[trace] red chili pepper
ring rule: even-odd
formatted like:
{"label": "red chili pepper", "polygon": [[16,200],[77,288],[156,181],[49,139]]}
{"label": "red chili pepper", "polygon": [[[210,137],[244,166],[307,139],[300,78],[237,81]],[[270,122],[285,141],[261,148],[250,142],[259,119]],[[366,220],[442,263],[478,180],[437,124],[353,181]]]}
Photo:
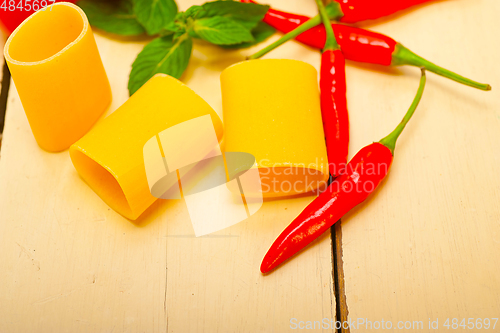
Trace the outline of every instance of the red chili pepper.
{"label": "red chili pepper", "polygon": [[340,6],[342,14],[340,21],[347,23],[353,23],[368,20],[372,20],[391,15],[397,12],[432,0],[386,0],[381,3],[383,1],[367,0],[335,0]]}
{"label": "red chili pepper", "polygon": [[329,49],[324,51],[322,55],[320,84],[321,96],[321,106],[322,114],[330,173],[334,177],[338,176],[343,173],[347,162],[348,149],[349,145],[349,119],[347,106],[346,93],[345,60],[341,50],[333,50]]}
{"label": "red chili pepper", "polygon": [[[354,23],[368,20],[372,20],[388,16],[405,9],[434,0],[384,0],[383,2],[374,0],[335,0],[337,7],[336,9],[337,13],[332,19],[346,23]],[[239,0],[244,3],[256,3],[254,0]],[[269,14],[272,14],[273,10],[270,10]]]}
{"label": "red chili pepper", "polygon": [[344,56],[336,40],[325,8],[320,0],[316,0],[326,29],[326,42],[322,54],[321,68],[320,72],[321,108],[330,173],[334,178],[343,173],[347,162],[349,142],[349,119],[347,106],[346,93],[345,60]]}
{"label": "red chili pepper", "polygon": [[309,244],[327,230],[351,209],[366,200],[369,195],[374,192],[377,187],[386,176],[392,163],[396,141],[415,111],[422,96],[426,81],[425,70],[422,68],[422,76],[419,89],[413,102],[403,120],[392,133],[380,141],[369,145],[360,150],[352,159],[347,166],[347,171],[331,183],[326,191],[322,193],[298,215],[290,225],[279,235],[270,248],[264,258],[260,268],[262,273],[267,273],[291,257]]}
{"label": "red chili pepper", "polygon": [[[51,5],[54,1],[48,1],[44,0],[40,1],[33,1],[31,4],[29,1],[10,0],[4,1],[4,7],[0,8],[0,26],[5,32],[9,34],[13,32],[23,21],[36,11],[42,8],[42,3],[48,8],[44,10],[51,10]],[[63,1],[75,3],[78,0],[57,0],[54,2],[59,2]]]}
{"label": "red chili pepper", "polygon": [[[336,39],[346,59],[359,62],[377,64],[385,66],[391,66],[410,65],[418,67],[424,67],[430,71],[458,82],[482,90],[491,90],[491,86],[474,81],[459,75],[434,64],[419,56],[391,38],[382,34],[364,29],[338,24],[332,24]],[[318,17],[311,19],[306,16],[270,9],[264,18],[264,22],[282,32],[294,36],[293,32],[304,30],[295,39],[311,47],[322,49],[325,45],[326,37],[325,28]],[[289,39],[284,38],[269,46],[254,56],[259,57]],[[240,0],[246,2],[251,0]]]}

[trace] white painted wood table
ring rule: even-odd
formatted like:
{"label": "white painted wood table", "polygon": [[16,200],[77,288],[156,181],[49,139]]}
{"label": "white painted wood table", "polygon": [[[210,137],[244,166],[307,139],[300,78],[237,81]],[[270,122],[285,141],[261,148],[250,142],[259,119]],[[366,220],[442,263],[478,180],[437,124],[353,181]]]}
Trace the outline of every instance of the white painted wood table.
{"label": "white painted wood table", "polygon": [[[298,256],[268,276],[259,274],[260,261],[277,234],[314,198],[310,197],[267,202],[258,213],[244,222],[210,236],[195,238],[183,201],[157,201],[140,221],[132,223],[108,208],[78,176],[66,152],[55,154],[44,152],[36,145],[13,82],[10,87],[0,163],[0,332],[293,332],[290,320],[309,321],[328,319],[388,321],[395,327],[399,321],[423,321],[424,329],[405,330],[427,332],[429,319],[439,319],[439,332],[449,331],[442,325],[447,318],[500,318],[500,150],[500,73],[498,41],[500,2],[496,0],[457,0],[433,3],[388,20],[364,26],[390,35],[417,53],[462,74],[492,84],[493,91],[486,93],[466,87],[428,73],[428,82],[421,105],[398,144],[390,179],[364,204],[347,215],[337,228],[336,251],[332,253],[332,238],[327,233]],[[348,63],[347,72],[352,139],[351,156],[365,145],[378,140],[395,127],[410,104],[418,86],[419,70],[414,68],[389,69]],[[219,74],[224,68],[245,58],[252,50],[228,51],[196,42],[193,57],[183,80],[221,113]],[[127,84],[130,66],[146,41],[121,41],[96,32],[96,40],[112,86],[113,100],[108,115],[128,99]],[[301,59],[319,68],[319,53],[292,41],[266,57]],[[277,8],[313,15],[317,12],[313,0],[268,0]],[[181,9],[203,2],[178,0]],[[333,257],[340,259],[334,271]],[[500,322],[495,329],[490,332],[500,332]],[[310,331],[336,331],[322,328]]]}

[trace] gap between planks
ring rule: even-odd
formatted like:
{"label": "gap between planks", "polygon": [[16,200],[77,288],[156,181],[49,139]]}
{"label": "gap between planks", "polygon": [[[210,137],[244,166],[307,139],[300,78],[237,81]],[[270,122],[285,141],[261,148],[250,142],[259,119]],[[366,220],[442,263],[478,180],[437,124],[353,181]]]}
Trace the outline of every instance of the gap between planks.
{"label": "gap between planks", "polygon": [[[8,94],[10,86],[10,72],[5,61],[3,55],[0,61],[0,75],[1,79],[0,86],[1,90],[0,95],[0,150],[1,152],[2,138],[3,130],[5,122],[6,109]],[[0,45],[3,49],[7,37],[4,32],[0,30]]]}
{"label": "gap between planks", "polygon": [[344,323],[348,322],[348,307],[346,299],[344,274],[343,265],[342,238],[342,231],[341,220],[340,220],[332,226],[331,229],[332,257],[332,270],[336,303],[336,321],[341,323],[340,328],[336,330],[339,333],[350,333],[349,325],[346,329],[344,328]]}
{"label": "gap between planks", "polygon": [[11,77],[10,72],[5,61],[3,64],[3,69],[2,80],[0,84],[1,85],[0,100],[0,148],[1,150],[2,135],[4,127],[5,121],[6,110]]}

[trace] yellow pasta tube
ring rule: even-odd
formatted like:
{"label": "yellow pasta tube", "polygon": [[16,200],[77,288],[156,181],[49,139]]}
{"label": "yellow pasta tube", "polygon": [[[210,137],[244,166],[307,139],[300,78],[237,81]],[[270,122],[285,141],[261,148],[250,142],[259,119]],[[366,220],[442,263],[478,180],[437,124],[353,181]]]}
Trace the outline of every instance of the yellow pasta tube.
{"label": "yellow pasta tube", "polygon": [[84,135],[94,124],[110,103],[111,99],[111,90],[93,35],[86,16],[80,8],[70,3],[57,3],[42,10],[37,11],[22,23],[10,36],[5,45],[4,54],[36,141],[43,149],[53,152],[64,150]]}
{"label": "yellow pasta tube", "polygon": [[279,197],[290,196],[313,191],[326,186],[328,178],[328,164],[322,122],[316,69],[307,63],[293,60],[268,59],[246,61],[232,66],[223,71],[221,77],[223,108],[223,119],[225,127],[225,152],[245,152],[255,156],[261,179],[263,197]]}
{"label": "yellow pasta tube", "polygon": [[[109,206],[122,215],[132,220],[137,219],[156,199],[150,192],[143,153],[146,144],[153,138],[162,132],[171,127],[189,120],[209,114],[219,142],[222,138],[223,130],[221,120],[212,108],[200,97],[193,91],[181,82],[174,78],[163,74],[157,74],[144,85],[118,109],[108,117],[101,121],[82,138],[69,148],[70,156],[77,171],[86,182]],[[163,150],[161,155],[165,157]],[[192,133],[193,137],[198,134]]]}

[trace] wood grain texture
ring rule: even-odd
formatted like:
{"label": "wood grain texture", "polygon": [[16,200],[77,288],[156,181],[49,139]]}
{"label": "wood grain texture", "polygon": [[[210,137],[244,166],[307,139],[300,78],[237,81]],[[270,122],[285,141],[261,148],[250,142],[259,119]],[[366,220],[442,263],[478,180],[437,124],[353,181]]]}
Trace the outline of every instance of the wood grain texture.
{"label": "wood grain texture", "polygon": [[[391,320],[394,326],[400,321],[422,321],[428,332],[428,319],[439,320],[439,333],[447,330],[442,325],[447,318],[498,318],[500,313],[500,178],[499,174],[500,112],[500,67],[498,63],[498,43],[492,42],[500,29],[497,14],[500,10],[500,2],[492,0],[437,2],[409,12],[406,16],[369,27],[394,37],[416,53],[450,69],[493,86],[493,92],[484,92],[469,88],[429,73],[427,86],[421,104],[397,145],[390,177],[368,201],[342,219],[343,258],[349,318],[354,321],[362,317],[372,321]],[[347,72],[352,136],[351,155],[370,142],[379,140],[395,127],[409,106],[418,86],[419,69],[405,68],[387,71],[376,67],[363,67],[350,65]],[[363,332],[377,331],[360,327]]]}
{"label": "wood grain texture", "polygon": [[[132,223],[108,208],[101,200],[79,177],[72,165],[67,151],[56,154],[43,152],[35,142],[14,85],[11,84],[0,170],[0,326],[0,332],[282,332],[289,330],[290,319],[315,320],[335,317],[335,302],[333,290],[330,234],[326,234],[286,266],[269,276],[262,276],[259,271],[260,261],[273,240],[292,218],[311,201],[313,197],[267,202],[259,212],[243,223],[206,237],[196,239],[183,201],[157,201],[137,224]],[[251,51],[227,51],[202,43],[196,43],[191,64],[182,80],[210,103],[219,114],[221,110],[219,75],[224,68],[245,58]],[[108,113],[114,111],[128,98],[127,83],[131,64],[145,42],[120,41],[96,32],[96,39],[113,91],[113,102]],[[319,54],[293,42],[269,56],[301,59],[319,67]],[[314,2],[300,0],[289,9],[314,13]],[[182,1],[178,4],[183,9],[203,1]],[[285,0],[272,3],[283,8],[290,7]]]}

